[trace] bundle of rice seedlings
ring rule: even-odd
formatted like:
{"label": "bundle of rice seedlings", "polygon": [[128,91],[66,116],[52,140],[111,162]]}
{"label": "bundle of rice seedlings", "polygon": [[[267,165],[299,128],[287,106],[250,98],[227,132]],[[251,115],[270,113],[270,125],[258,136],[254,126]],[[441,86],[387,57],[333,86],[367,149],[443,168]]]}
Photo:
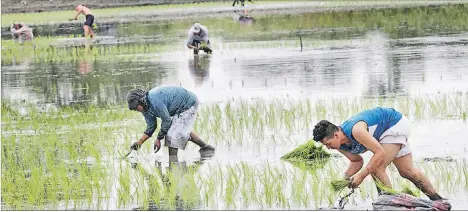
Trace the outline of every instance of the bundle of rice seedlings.
{"label": "bundle of rice seedlings", "polygon": [[318,145],[315,141],[311,140],[306,143],[301,145],[292,151],[281,157],[282,159],[292,161],[308,161],[312,160],[329,158],[330,154],[323,149],[322,145]]}
{"label": "bundle of rice seedlings", "polygon": [[331,185],[332,191],[336,192],[340,192],[342,190],[347,187],[350,182],[350,180],[333,180],[332,182],[331,180]]}
{"label": "bundle of rice seedlings", "polygon": [[376,185],[381,191],[382,192],[383,192],[390,195],[395,195],[399,193],[400,192],[398,192],[392,188],[388,187],[381,182],[380,181],[376,181]]}

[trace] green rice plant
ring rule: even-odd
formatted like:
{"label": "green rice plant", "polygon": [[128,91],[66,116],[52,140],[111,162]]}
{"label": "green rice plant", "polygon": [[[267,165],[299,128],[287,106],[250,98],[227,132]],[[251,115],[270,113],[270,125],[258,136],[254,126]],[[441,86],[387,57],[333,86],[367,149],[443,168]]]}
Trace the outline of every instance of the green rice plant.
{"label": "green rice plant", "polygon": [[331,184],[331,189],[335,192],[340,192],[350,184],[350,181],[348,180],[332,180],[330,186]]}
{"label": "green rice plant", "polygon": [[322,145],[317,145],[315,141],[311,140],[306,143],[301,145],[292,151],[288,153],[281,157],[281,159],[291,161],[309,161],[318,159],[322,159],[330,157],[330,154],[323,149]]}
{"label": "green rice plant", "polygon": [[405,186],[401,192],[402,193],[408,194],[416,197],[420,196],[414,191],[414,190],[409,187]]}
{"label": "green rice plant", "polygon": [[378,188],[383,192],[385,192],[391,195],[395,195],[399,193],[400,192],[398,192],[392,188],[388,187],[378,180],[376,180],[375,183]]}

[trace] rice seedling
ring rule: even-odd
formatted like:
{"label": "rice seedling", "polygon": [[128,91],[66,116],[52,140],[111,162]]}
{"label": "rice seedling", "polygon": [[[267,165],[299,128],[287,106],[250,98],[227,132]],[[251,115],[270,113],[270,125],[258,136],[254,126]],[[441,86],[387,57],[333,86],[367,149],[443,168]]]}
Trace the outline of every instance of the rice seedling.
{"label": "rice seedling", "polygon": [[343,190],[344,188],[349,187],[347,186],[351,183],[350,182],[349,180],[332,180],[330,186],[331,184],[331,189],[335,192],[339,192]]}
{"label": "rice seedling", "polygon": [[[31,107],[24,116],[19,114],[10,103],[2,102],[2,195],[4,203],[14,209],[82,209],[100,207],[96,200],[99,196],[106,199],[111,190],[117,194],[119,208],[127,209],[133,204],[139,204],[146,208],[153,204],[162,209],[184,208],[188,209],[203,206],[207,209],[272,208],[303,208],[312,205],[318,208],[333,201],[335,196],[329,186],[333,179],[337,179],[344,165],[332,161],[319,165],[318,160],[308,164],[310,151],[299,151],[300,163],[266,162],[257,166],[246,162],[234,165],[216,165],[208,164],[203,168],[186,171],[168,170],[164,175],[141,170],[132,171],[128,166],[115,164],[113,158],[120,157],[119,153],[128,150],[129,140],[136,140],[139,133],[145,126],[138,114],[128,112],[125,106],[75,108],[66,107],[53,111],[41,111]],[[344,119],[356,110],[371,106],[375,99],[353,98],[326,102],[322,100],[308,100],[294,101],[290,99],[258,100],[253,101],[238,99],[223,106],[217,103],[202,105],[197,122],[199,131],[209,140],[224,144],[223,138],[230,134],[234,123],[237,136],[229,141],[231,145],[248,145],[259,149],[265,145],[283,142],[295,142],[284,138],[297,131],[302,134],[306,122],[313,123],[318,120],[317,108],[324,111],[324,116],[329,117],[333,113],[338,113],[333,119]],[[418,98],[418,104],[428,107],[418,115],[423,119],[430,119],[434,116],[447,119],[461,119],[462,113],[467,111],[466,94],[443,94]],[[460,191],[467,181],[466,163],[417,163],[435,183],[437,188],[454,193]],[[404,105],[409,101],[408,111],[414,110],[413,96],[389,100],[376,100],[385,105]],[[360,199],[364,200],[375,193],[373,183],[364,182],[360,189]],[[322,148],[313,141],[300,145],[312,149]],[[199,123],[217,123],[216,134],[211,134],[211,125],[203,125]],[[279,125],[286,119],[290,120],[289,127]],[[151,152],[148,144],[139,151]],[[394,188],[404,188],[405,184],[399,182]],[[240,143],[236,138],[249,138]],[[391,179],[400,178],[398,175],[390,175]],[[410,111],[409,117],[417,116]]]}
{"label": "rice seedling", "polygon": [[301,145],[292,151],[282,156],[282,159],[290,161],[302,161],[302,162],[314,160],[327,158],[331,155],[323,149],[322,145],[317,145],[315,141],[311,140],[306,143],[302,145]]}

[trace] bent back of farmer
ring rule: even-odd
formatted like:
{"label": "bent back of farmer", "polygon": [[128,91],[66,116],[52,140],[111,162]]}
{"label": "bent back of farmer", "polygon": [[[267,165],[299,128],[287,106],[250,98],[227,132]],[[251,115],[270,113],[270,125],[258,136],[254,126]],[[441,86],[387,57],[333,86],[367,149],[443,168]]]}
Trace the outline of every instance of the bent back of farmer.
{"label": "bent back of farmer", "polygon": [[135,110],[141,112],[145,118],[147,125],[145,132],[139,140],[133,144],[131,148],[137,150],[147,139],[153,135],[157,127],[157,118],[161,118],[161,127],[154,144],[155,153],[158,152],[161,146],[161,140],[165,139],[165,144],[169,149],[169,157],[177,157],[177,150],[180,149],[184,150],[188,141],[191,141],[199,146],[201,151],[208,150],[214,150],[214,147],[206,144],[193,130],[198,108],[199,101],[195,94],[181,87],[171,86],[162,86],[151,89],[148,93],[140,89],[133,89],[126,95],[130,110]]}
{"label": "bent back of farmer", "polygon": [[25,23],[16,23],[11,26],[10,30],[12,34],[12,36],[15,41],[19,41],[19,43],[22,43],[27,40],[33,40],[34,36],[33,35],[32,29],[28,27]]}
{"label": "bent back of farmer", "polygon": [[358,142],[352,135],[352,130],[355,124],[360,121],[363,121],[367,123],[369,133],[378,141],[382,143],[381,139],[391,132],[390,131],[386,131],[396,125],[401,119],[403,117],[401,113],[392,108],[384,108],[378,107],[373,109],[367,110],[357,114],[346,121],[340,126],[344,133],[352,142],[352,146],[342,145],[340,147],[341,150],[347,151],[353,154],[359,154],[364,152],[368,149]]}
{"label": "bent back of farmer", "polygon": [[158,109],[158,107],[165,106],[167,107],[168,113],[171,117],[187,110],[191,107],[198,103],[198,99],[196,95],[192,92],[185,89],[181,87],[173,86],[162,86],[151,89],[148,93],[148,99],[154,109]]}

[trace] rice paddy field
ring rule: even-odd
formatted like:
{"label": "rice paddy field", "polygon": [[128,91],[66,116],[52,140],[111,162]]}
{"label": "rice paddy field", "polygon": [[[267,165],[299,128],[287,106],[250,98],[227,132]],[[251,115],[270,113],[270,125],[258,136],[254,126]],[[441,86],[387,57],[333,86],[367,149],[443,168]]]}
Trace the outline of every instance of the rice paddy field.
{"label": "rice paddy field", "polygon": [[[36,27],[35,48],[30,42],[20,46],[2,32],[1,71],[1,210],[307,210],[330,209],[339,198],[350,191],[346,188],[340,192],[335,192],[330,182],[340,179],[349,162],[336,151],[327,150],[331,158],[311,161],[285,161],[281,157],[311,140],[313,127],[319,120],[326,119],[338,124],[360,111],[379,106],[396,108],[412,121],[409,141],[415,163],[429,178],[441,195],[452,204],[452,210],[468,210],[468,136],[467,132],[468,98],[468,3],[452,3],[421,1],[420,5],[381,7],[372,8],[372,1],[317,1],[323,10],[276,12],[267,5],[301,3],[273,2],[250,4],[248,8],[258,7],[259,12],[251,11],[252,21],[239,21],[239,15],[233,11],[203,16],[145,20],[138,17],[121,22],[112,16],[111,10],[102,9],[102,23],[96,14],[98,37],[93,41],[83,39],[81,25],[58,23],[65,12],[50,12],[45,21],[34,21],[34,14],[24,14],[25,21]],[[123,157],[146,128],[143,115],[127,109],[125,98],[128,91],[136,87],[150,88],[162,85],[176,85],[194,91],[202,102],[194,128],[206,142],[216,147],[215,155],[200,155],[197,145],[190,143],[185,151],[179,151],[178,162],[170,161],[165,146],[156,155],[152,150],[153,137],[145,143],[139,151],[132,151],[128,157]],[[184,47],[187,31],[195,20],[208,27],[213,50],[213,55],[201,54],[197,56]],[[378,193],[373,182],[369,176],[350,198],[345,210],[371,210]],[[396,191],[411,190],[415,196],[428,198],[409,181],[400,177],[395,167],[391,164],[387,170]],[[214,10],[233,10],[227,1],[227,6],[209,3],[199,9]],[[9,25],[5,20],[20,20],[22,16],[15,14],[2,14],[2,27]],[[161,11],[190,10],[186,7],[166,6]],[[326,10],[326,4],[341,5],[339,10]],[[363,156],[366,165],[372,155],[366,152]],[[367,4],[365,8],[356,9],[358,4]],[[129,11],[139,13],[137,7]]]}

